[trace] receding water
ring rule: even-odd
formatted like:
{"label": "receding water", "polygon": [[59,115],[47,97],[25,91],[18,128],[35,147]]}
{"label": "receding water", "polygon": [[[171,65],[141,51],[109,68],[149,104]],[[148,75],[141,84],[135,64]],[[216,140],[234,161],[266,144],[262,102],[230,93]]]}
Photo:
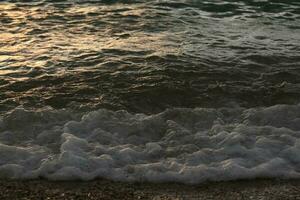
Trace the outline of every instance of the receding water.
{"label": "receding water", "polygon": [[215,0],[147,1],[116,0],[22,1],[0,1],[0,177],[18,178],[89,179],[100,177],[123,180],[174,181],[189,183],[197,183],[207,180],[222,180],[259,177],[300,177],[300,103],[300,0],[261,0],[219,1]]}

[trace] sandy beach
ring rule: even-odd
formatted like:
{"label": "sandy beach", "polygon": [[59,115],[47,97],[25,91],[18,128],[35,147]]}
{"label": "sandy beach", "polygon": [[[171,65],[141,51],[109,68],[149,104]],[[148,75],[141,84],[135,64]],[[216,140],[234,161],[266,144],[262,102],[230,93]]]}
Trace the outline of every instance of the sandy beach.
{"label": "sandy beach", "polygon": [[11,199],[56,199],[54,200],[62,199],[206,199],[236,199],[274,200],[295,199],[300,199],[300,180],[256,179],[258,180],[246,180],[222,182],[212,182],[196,185],[187,185],[172,183],[169,184],[165,183],[161,184],[147,183],[130,183],[114,182],[107,180],[99,180],[88,182],[71,181],[69,182],[51,182],[44,180],[18,181],[7,181],[1,180],[0,185],[0,200]]}

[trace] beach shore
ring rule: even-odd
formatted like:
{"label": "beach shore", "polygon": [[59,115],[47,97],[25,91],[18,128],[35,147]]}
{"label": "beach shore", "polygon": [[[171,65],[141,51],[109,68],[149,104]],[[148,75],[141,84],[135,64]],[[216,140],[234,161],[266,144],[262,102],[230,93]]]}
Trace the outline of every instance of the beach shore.
{"label": "beach shore", "polygon": [[43,180],[19,181],[10,181],[0,180],[0,199],[3,200],[7,199],[11,200],[16,199],[31,199],[48,200],[53,199],[57,200],[68,199],[140,199],[203,199],[207,200],[212,199],[240,199],[271,200],[300,199],[300,180],[289,180],[267,179],[245,180],[221,182],[210,182],[197,185],[187,185],[172,183],[161,183],[157,184],[151,183],[129,183],[115,182],[103,179],[86,182],[75,181],[61,182],[54,182]]}

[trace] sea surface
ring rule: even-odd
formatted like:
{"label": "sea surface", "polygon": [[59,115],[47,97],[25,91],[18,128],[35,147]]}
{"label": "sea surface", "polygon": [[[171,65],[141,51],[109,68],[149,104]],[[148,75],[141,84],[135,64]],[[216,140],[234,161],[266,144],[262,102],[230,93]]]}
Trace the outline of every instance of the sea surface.
{"label": "sea surface", "polygon": [[0,2],[0,178],[23,179],[45,178],[52,180],[89,180],[100,178],[125,181],[176,182],[195,184],[209,180],[213,181],[272,177],[277,178],[300,178],[300,0],[132,0],[8,0]]}

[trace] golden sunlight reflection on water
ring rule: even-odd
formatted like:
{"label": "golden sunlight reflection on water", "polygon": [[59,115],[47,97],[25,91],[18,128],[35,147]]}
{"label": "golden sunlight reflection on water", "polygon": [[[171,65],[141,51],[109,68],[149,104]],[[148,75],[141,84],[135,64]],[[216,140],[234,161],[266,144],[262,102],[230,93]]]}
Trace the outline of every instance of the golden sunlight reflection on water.
{"label": "golden sunlight reflection on water", "polygon": [[[113,49],[125,51],[144,51],[160,56],[170,54],[180,54],[180,44],[172,43],[170,32],[143,32],[143,27],[147,22],[138,17],[145,12],[145,9],[136,5],[108,5],[104,6],[82,5],[73,6],[62,10],[49,6],[47,8],[27,7],[16,8],[11,2],[6,4],[0,4],[0,9],[3,17],[9,18],[11,22],[0,29],[0,74],[4,75],[17,70],[25,65],[28,69],[38,67],[48,67],[49,62],[53,63],[67,60],[72,62],[72,57],[77,56],[82,52],[96,52],[101,53],[102,50]],[[123,16],[135,16],[137,21],[134,25],[136,30],[123,30]],[[111,10],[124,10],[118,18],[114,18],[110,21],[106,19],[115,14]],[[90,16],[91,13],[98,13],[97,18]],[[6,68],[9,66],[14,66],[11,71]],[[94,23],[104,24],[95,27]],[[48,63],[42,58],[47,56]],[[63,20],[68,17],[73,20]],[[75,19],[71,18],[75,15]]]}

